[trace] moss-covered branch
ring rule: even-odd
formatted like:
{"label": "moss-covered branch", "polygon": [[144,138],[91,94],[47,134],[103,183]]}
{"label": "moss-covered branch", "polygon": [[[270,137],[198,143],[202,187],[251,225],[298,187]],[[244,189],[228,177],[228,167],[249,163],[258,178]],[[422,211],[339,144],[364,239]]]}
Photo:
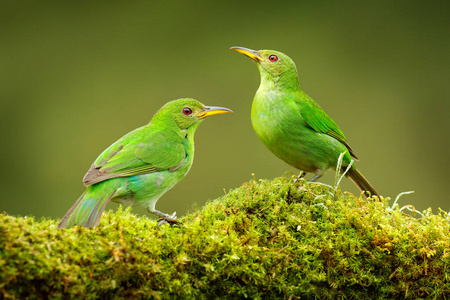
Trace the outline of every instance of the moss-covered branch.
{"label": "moss-covered branch", "polygon": [[254,299],[335,298],[445,298],[450,292],[450,216],[442,211],[436,215],[427,210],[424,217],[417,219],[402,213],[398,207],[390,209],[387,199],[367,199],[347,194],[334,196],[326,187],[281,177],[271,181],[251,181],[181,219],[182,225],[175,227],[164,225],[158,228],[156,221],[144,217],[138,218],[127,209],[104,214],[98,227],[91,229],[76,227],[66,230],[56,230],[57,221],[0,215],[0,298],[41,298],[49,296],[60,298],[159,298],[163,299],[184,298],[239,298],[246,297]]}

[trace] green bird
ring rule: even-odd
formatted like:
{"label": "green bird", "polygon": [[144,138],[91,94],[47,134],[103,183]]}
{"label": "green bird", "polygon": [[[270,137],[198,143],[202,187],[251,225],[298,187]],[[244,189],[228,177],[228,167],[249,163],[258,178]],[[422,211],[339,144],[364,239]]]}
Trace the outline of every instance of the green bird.
{"label": "green bird", "polygon": [[58,229],[79,225],[86,227],[93,227],[98,225],[102,212],[109,201],[130,205],[138,204],[162,219],[171,222],[176,222],[176,213],[169,215],[155,209],[155,204],[162,195],[183,179],[190,169],[194,159],[194,134],[197,128],[206,117],[219,114],[230,113],[231,109],[220,107],[206,106],[196,100],[187,98],[171,101],[164,105],[154,116],[148,125],[135,129],[118,140],[105,150],[94,162],[84,177],[83,182],[87,188],[62,219],[59,224]]}
{"label": "green bird", "polygon": [[[342,164],[343,170],[349,165],[352,159],[358,160],[343,133],[337,125],[322,109],[317,103],[301,90],[298,80],[297,69],[292,59],[281,52],[270,50],[256,50],[240,47],[232,47],[231,49],[247,56],[255,62],[260,72],[261,82],[252,103],[251,118],[253,127],[258,137],[271,152],[288,164],[304,172],[311,172],[315,174],[311,181],[314,181],[321,177],[328,168],[336,168],[340,154],[344,153]],[[367,196],[373,195],[380,196],[372,186],[357,169],[352,165],[347,174],[352,180]]]}

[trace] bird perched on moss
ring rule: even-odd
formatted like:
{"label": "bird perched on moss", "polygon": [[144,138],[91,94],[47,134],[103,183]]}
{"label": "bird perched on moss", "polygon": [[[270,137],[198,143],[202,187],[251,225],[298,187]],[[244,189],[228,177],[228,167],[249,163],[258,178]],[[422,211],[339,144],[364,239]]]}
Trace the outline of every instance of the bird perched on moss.
{"label": "bird perched on moss", "polygon": [[[352,158],[358,160],[342,132],[333,120],[323,111],[319,105],[300,89],[296,67],[291,58],[281,52],[270,50],[256,50],[240,47],[230,48],[251,58],[256,64],[259,70],[261,78],[261,83],[252,103],[251,118],[253,127],[258,137],[271,152],[290,165],[302,171],[315,173],[312,181],[318,180],[328,168],[336,168],[340,154],[344,153],[342,165],[345,169],[350,163]],[[372,186],[356,168],[352,165],[347,174],[358,187],[368,195],[379,195]]]}
{"label": "bird perched on moss", "polygon": [[86,190],[62,219],[58,228],[68,228],[74,225],[81,225],[87,227],[93,227],[98,225],[102,212],[109,201],[132,205],[139,204],[150,212],[167,221],[176,222],[176,214],[170,215],[161,212],[155,209],[155,204],[162,195],[185,177],[192,165],[194,154],[194,134],[197,128],[204,118],[214,115],[233,112],[228,108],[206,106],[194,99],[178,99],[165,104],[154,116],[148,125],[139,128],[127,134],[107,148],[95,161],[83,179]]}

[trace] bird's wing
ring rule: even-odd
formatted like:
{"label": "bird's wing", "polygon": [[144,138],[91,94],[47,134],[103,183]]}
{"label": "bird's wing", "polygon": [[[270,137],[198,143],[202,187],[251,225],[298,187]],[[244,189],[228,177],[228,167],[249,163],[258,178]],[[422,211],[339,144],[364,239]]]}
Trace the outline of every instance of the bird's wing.
{"label": "bird's wing", "polygon": [[343,133],[338,126],[325,112],[317,103],[307,96],[305,95],[304,99],[300,103],[300,111],[303,118],[310,127],[316,131],[321,133],[326,134],[334,138],[344,144],[348,150],[351,156],[357,160],[357,158],[352,149],[348,143]]}
{"label": "bird's wing", "polygon": [[84,185],[88,186],[111,178],[124,177],[146,174],[164,170],[174,171],[182,165],[186,156],[185,150],[181,138],[177,134],[170,132],[159,130],[151,130],[147,127],[142,127],[129,133],[113,144],[100,155],[88,171],[83,180]]}

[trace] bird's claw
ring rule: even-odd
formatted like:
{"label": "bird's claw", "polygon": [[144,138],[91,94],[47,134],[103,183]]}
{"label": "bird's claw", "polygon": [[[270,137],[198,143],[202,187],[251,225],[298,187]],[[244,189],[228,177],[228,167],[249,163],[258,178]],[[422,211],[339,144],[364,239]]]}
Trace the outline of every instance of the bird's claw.
{"label": "bird's claw", "polygon": [[304,178],[307,173],[303,171],[294,179],[294,183],[298,183],[296,182],[300,181],[300,179]]}
{"label": "bird's claw", "polygon": [[178,223],[176,213],[175,211],[172,215],[166,214],[157,210],[152,209],[154,210],[147,209],[149,212],[154,214],[160,218],[160,219],[158,222],[158,226],[160,226],[166,223],[175,224],[177,224]]}
{"label": "bird's claw", "polygon": [[168,221],[164,219],[161,219],[159,220],[157,226],[158,224],[158,227],[162,226],[164,224],[168,223]]}
{"label": "bird's claw", "polygon": [[176,212],[173,213],[173,214],[169,216],[170,217],[165,220],[170,223],[175,223],[179,222],[177,220]]}
{"label": "bird's claw", "polygon": [[176,213],[175,211],[172,215],[165,214],[161,215],[157,215],[161,218],[160,219],[158,222],[158,227],[162,226],[164,224],[168,223],[172,225],[176,224],[178,223]]}

